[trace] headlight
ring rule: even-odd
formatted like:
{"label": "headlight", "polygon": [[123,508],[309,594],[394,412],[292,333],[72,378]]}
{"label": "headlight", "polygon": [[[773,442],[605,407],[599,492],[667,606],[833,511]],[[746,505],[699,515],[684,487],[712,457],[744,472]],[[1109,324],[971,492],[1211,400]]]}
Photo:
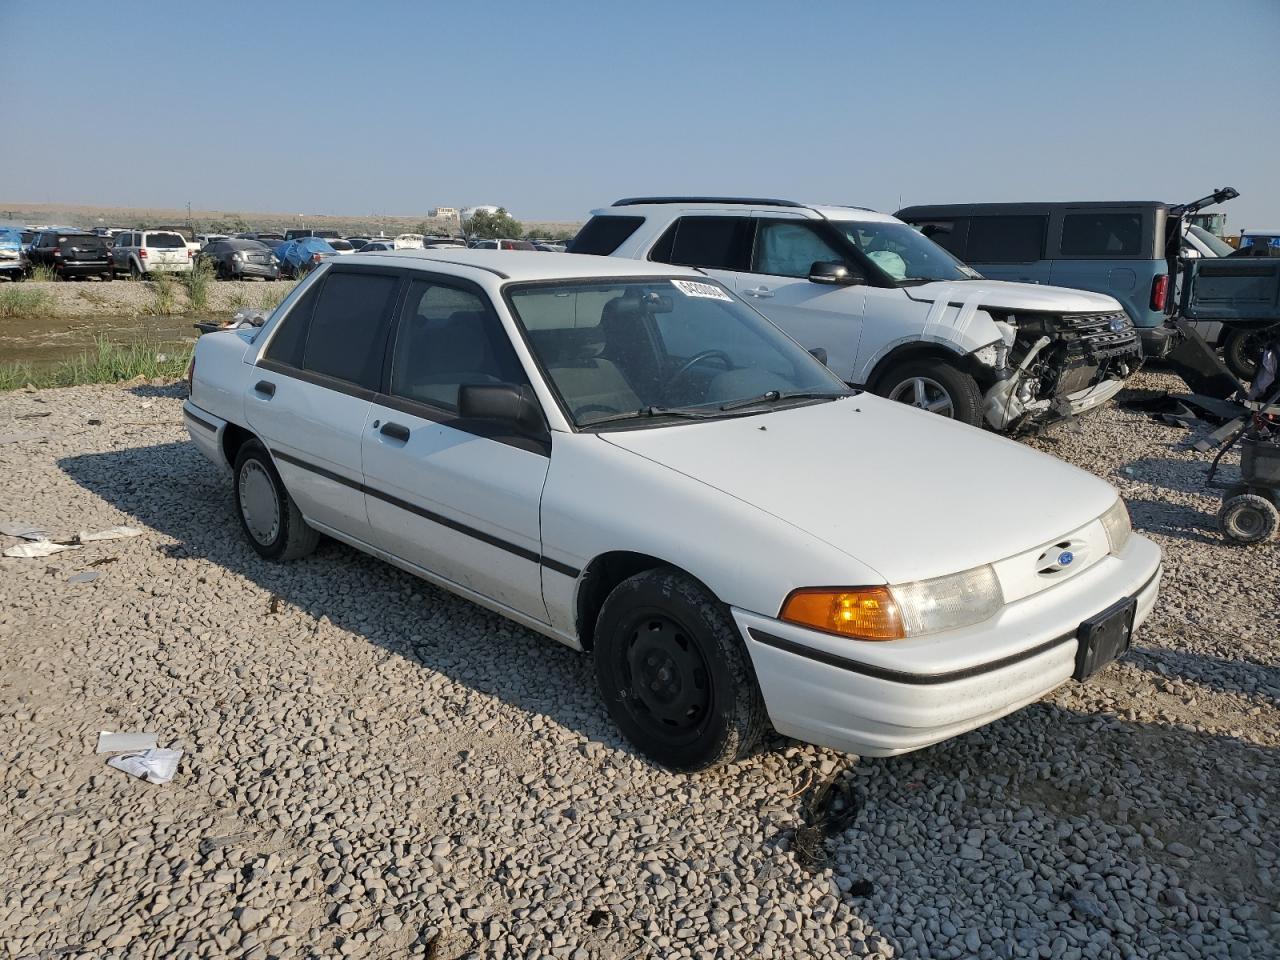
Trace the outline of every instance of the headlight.
{"label": "headlight", "polygon": [[1119,554],[1127,544],[1132,532],[1130,517],[1123,499],[1119,498],[1100,518],[1108,537],[1111,554]]}
{"label": "headlight", "polygon": [[781,619],[834,634],[862,640],[891,640],[945,631],[982,622],[997,613],[1004,602],[998,579],[992,567],[987,565],[952,575],[899,585],[841,589],[817,588],[796,590],[789,595],[780,614]]}

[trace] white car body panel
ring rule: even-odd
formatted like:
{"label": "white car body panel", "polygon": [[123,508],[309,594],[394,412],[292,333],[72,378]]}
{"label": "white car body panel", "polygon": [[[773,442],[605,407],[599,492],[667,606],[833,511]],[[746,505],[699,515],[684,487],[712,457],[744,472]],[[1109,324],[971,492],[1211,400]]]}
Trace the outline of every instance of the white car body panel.
{"label": "white car body panel", "polygon": [[[282,316],[332,265],[321,267],[296,289],[261,330],[208,333],[197,345],[191,398],[183,408],[188,431],[202,454],[225,468],[223,437],[248,430],[264,439],[291,494],[316,528],[571,646],[582,646],[579,600],[600,558],[615,552],[638,554],[685,570],[729,608],[753,663],[771,720],[785,734],[857,753],[890,754],[919,748],[981,725],[1032,701],[1072,675],[1078,625],[1129,595],[1138,597],[1138,622],[1148,616],[1158,589],[1160,550],[1136,534],[1115,554],[1098,519],[1117,497],[1109,484],[1016,443],[868,395],[731,419],[595,432],[574,430],[540,374],[501,293],[509,281],[582,277],[702,276],[694,271],[566,254],[551,259],[538,252],[441,250],[356,255],[346,263],[398,263],[468,279],[488,293],[544,411],[551,437],[549,457],[424,420],[382,403],[328,390],[257,365]],[[990,620],[961,630],[873,644],[830,635],[776,619],[789,592],[802,586],[901,584],[991,563],[1007,602]],[[1051,583],[1035,572],[1036,557],[1064,543],[1080,554],[1080,565]],[[408,444],[385,443],[377,426],[391,418],[412,427]],[[347,481],[340,483],[283,459],[295,456]],[[277,387],[269,401],[254,387],[265,379]],[[935,676],[958,671],[966,677],[934,683]]]}

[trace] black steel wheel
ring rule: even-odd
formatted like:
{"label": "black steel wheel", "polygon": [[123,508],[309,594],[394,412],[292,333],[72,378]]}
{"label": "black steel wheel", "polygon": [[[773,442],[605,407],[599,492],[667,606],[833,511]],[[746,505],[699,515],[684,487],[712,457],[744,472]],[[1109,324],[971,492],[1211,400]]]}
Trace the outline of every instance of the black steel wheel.
{"label": "black steel wheel", "polygon": [[644,755],[673,770],[693,771],[724,764],[747,755],[760,738],[766,723],[765,707],[744,646],[726,609],[697,582],[672,568],[661,568],[640,573],[618,585],[605,601],[596,625],[594,654],[597,679],[611,716],[625,735]]}
{"label": "black steel wheel", "polygon": [[1218,515],[1219,528],[1225,536],[1236,543],[1248,545],[1264,542],[1273,538],[1280,527],[1280,510],[1269,500],[1257,494],[1243,493],[1226,498]]}

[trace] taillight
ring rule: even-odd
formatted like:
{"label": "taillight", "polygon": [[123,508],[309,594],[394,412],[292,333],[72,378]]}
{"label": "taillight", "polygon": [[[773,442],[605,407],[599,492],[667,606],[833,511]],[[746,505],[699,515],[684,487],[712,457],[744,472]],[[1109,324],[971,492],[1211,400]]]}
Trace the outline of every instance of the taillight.
{"label": "taillight", "polygon": [[59,246],[52,249],[52,256],[57,257],[62,257],[62,252]]}
{"label": "taillight", "polygon": [[321,254],[317,253],[314,253],[311,258],[313,262],[317,263],[321,262],[323,258]]}
{"label": "taillight", "polygon": [[1153,278],[1150,296],[1150,309],[1157,311],[1164,311],[1167,303],[1169,284],[1169,276],[1166,274]]}
{"label": "taillight", "polygon": [[139,258],[146,259],[148,255],[147,253],[147,249],[144,247],[139,249]]}
{"label": "taillight", "polygon": [[187,254],[189,259],[193,258],[193,252],[188,246],[187,250]]}

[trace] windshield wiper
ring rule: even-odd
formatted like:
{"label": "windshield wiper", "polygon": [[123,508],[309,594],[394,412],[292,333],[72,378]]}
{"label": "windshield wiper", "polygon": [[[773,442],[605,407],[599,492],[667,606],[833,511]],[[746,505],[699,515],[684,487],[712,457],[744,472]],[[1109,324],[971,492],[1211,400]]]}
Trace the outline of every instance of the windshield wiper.
{"label": "windshield wiper", "polygon": [[719,407],[719,411],[730,411],[756,405],[795,399],[837,399],[854,395],[851,391],[842,392],[828,391],[805,391],[783,392],[776,390],[772,390],[753,398],[746,398],[725,403]]}
{"label": "windshield wiper", "polygon": [[635,419],[666,417],[676,417],[688,419],[713,419],[719,416],[721,410],[709,410],[687,407],[667,407],[651,405],[636,410],[614,414],[592,420],[582,425],[585,428],[609,423]]}

